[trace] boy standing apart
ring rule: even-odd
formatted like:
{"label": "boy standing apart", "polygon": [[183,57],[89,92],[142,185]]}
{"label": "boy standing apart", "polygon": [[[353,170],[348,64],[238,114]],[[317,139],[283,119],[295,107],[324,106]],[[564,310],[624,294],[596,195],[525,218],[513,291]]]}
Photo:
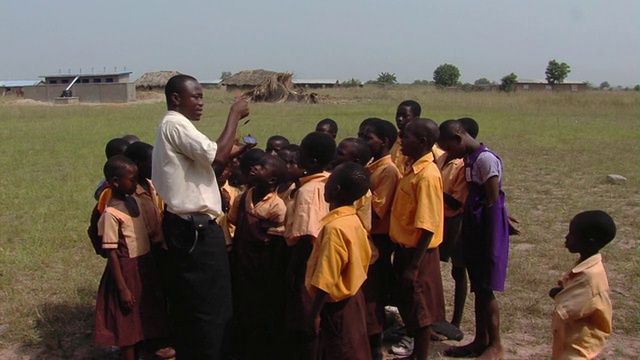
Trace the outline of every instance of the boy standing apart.
{"label": "boy standing apart", "polygon": [[415,345],[412,358],[417,359],[427,359],[430,337],[430,325],[444,319],[444,304],[442,282],[440,273],[438,245],[442,242],[443,230],[443,187],[440,172],[435,163],[431,149],[437,140],[439,133],[437,125],[431,119],[414,119],[402,131],[402,152],[411,162],[399,184],[392,207],[389,234],[392,240],[398,244],[394,257],[394,268],[399,281],[399,310],[409,335],[414,336]]}
{"label": "boy standing apart", "polygon": [[320,352],[323,359],[366,360],[371,359],[367,337],[364,303],[364,298],[360,288],[365,279],[371,254],[367,232],[358,217],[353,203],[367,192],[369,187],[369,174],[363,166],[349,161],[336,167],[326,183],[324,196],[332,211],[319,222],[322,228],[315,243],[308,263],[305,280],[306,288],[314,299],[308,323],[312,333],[320,334]]}
{"label": "boy standing apart", "polygon": [[565,246],[570,253],[578,253],[580,256],[572,270],[564,275],[558,283],[559,286],[551,289],[549,294],[555,301],[555,308],[552,321],[553,337],[552,359],[593,359],[603,350],[606,340],[612,332],[612,306],[609,297],[609,286],[601,255],[599,251],[615,237],[616,227],[612,218],[603,211],[596,210],[582,212],[575,216],[570,223],[569,232],[566,236]]}

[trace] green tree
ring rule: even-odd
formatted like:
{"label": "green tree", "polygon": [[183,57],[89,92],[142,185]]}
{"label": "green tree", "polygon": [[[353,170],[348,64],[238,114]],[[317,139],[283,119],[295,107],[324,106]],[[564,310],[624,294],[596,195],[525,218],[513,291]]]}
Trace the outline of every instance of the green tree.
{"label": "green tree", "polygon": [[640,85],[635,85],[633,89],[636,91],[640,91]]}
{"label": "green tree", "polygon": [[428,80],[416,80],[411,84],[416,85],[425,86],[432,85],[432,82]]}
{"label": "green tree", "polygon": [[547,82],[550,84],[555,84],[562,83],[567,77],[571,70],[569,65],[564,62],[560,63],[554,59],[549,62],[545,72]]}
{"label": "green tree", "polygon": [[363,85],[359,79],[351,78],[351,79],[344,81],[341,84],[341,86],[346,87],[358,87]]}
{"label": "green tree", "polygon": [[397,79],[395,73],[383,72],[378,75],[378,77],[375,81],[377,84],[382,85],[392,85],[397,84]]}
{"label": "green tree", "polygon": [[436,85],[443,86],[447,87],[456,85],[460,77],[460,72],[458,68],[454,65],[445,63],[436,68],[433,74],[433,78]]}
{"label": "green tree", "polygon": [[511,92],[515,90],[515,86],[517,82],[517,75],[513,72],[503,77],[501,80],[500,90],[506,92]]}
{"label": "green tree", "polygon": [[609,81],[605,81],[601,83],[599,87],[600,89],[609,88],[611,87],[609,83],[607,82]]}
{"label": "green tree", "polygon": [[489,80],[483,77],[484,78],[477,79],[474,83],[474,85],[489,85],[492,83]]}
{"label": "green tree", "polygon": [[228,71],[223,71],[220,76],[220,79],[223,80],[224,80],[232,76],[232,73]]}

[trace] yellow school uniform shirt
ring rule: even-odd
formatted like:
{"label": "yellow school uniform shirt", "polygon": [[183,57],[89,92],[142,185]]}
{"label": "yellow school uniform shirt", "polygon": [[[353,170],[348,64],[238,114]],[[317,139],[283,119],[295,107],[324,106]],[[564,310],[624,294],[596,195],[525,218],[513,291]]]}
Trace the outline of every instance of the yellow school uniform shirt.
{"label": "yellow school uniform shirt", "polygon": [[609,286],[602,260],[601,254],[596,254],[578,264],[560,280],[559,285],[564,288],[555,297],[555,308],[552,321],[553,342],[552,359],[593,359],[603,350],[606,340],[612,332],[612,307],[609,295]]}
{"label": "yellow school uniform shirt", "polygon": [[[391,159],[394,164],[403,176],[405,168],[408,161],[408,157],[402,154],[402,144],[400,134],[396,141],[390,150]],[[432,152],[435,159],[439,158],[444,152],[435,144],[432,148]]]}
{"label": "yellow school uniform shirt", "polygon": [[441,172],[444,192],[463,204],[459,209],[455,210],[449,207],[445,201],[444,210],[444,217],[451,217],[459,215],[463,213],[465,200],[468,194],[468,187],[464,173],[464,163],[463,159],[454,159],[447,162],[447,153],[445,152],[438,158],[436,158],[436,162]]}
{"label": "yellow school uniform shirt", "polygon": [[[221,228],[225,237],[225,242],[227,246],[231,246],[233,242],[233,238],[235,231],[235,226],[230,222],[228,218],[228,214],[224,213],[222,215],[216,218],[216,222]],[[221,192],[229,197],[229,207],[231,208],[235,201],[236,197],[242,195],[242,191],[235,187],[230,185],[227,180],[224,185],[220,188]]]}
{"label": "yellow school uniform shirt", "polygon": [[366,194],[354,202],[354,207],[355,205],[357,215],[363,224],[363,225],[368,233],[371,229],[372,219],[371,207],[372,201],[372,194],[369,189]]}
{"label": "yellow school uniform shirt", "polygon": [[251,188],[243,195],[236,197],[228,215],[228,219],[231,224],[237,225],[236,222],[240,205],[240,201],[245,200],[244,209],[247,213],[263,221],[262,226],[266,228],[267,234],[283,236],[284,230],[284,224],[286,212],[286,207],[283,200],[278,196],[276,191],[269,193],[262,199],[254,205],[252,199],[252,194],[255,188]]}
{"label": "yellow school uniform shirt", "polygon": [[286,215],[284,236],[288,245],[291,246],[295,245],[300,237],[305,236],[310,236],[316,238],[320,230],[320,221],[329,211],[329,206],[324,199],[324,188],[329,176],[329,172],[323,172],[311,175],[300,178],[300,186],[295,195],[293,206],[288,206]]}
{"label": "yellow school uniform shirt", "polygon": [[392,161],[390,155],[387,155],[369,164],[367,168],[370,173],[370,186],[372,193],[371,203],[373,212],[376,216],[372,216],[371,234],[388,234],[389,230],[390,212],[393,201],[399,180],[402,177],[398,169]]}
{"label": "yellow school uniform shirt", "polygon": [[443,186],[440,171],[434,162],[433,153],[428,153],[416,161],[409,167],[400,181],[396,192],[391,211],[390,230],[389,235],[393,241],[407,247],[416,248],[423,229],[432,232],[433,236],[428,249],[437,247],[442,242],[444,223]]}
{"label": "yellow school uniform shirt", "polygon": [[358,219],[355,206],[344,206],[333,210],[322,219],[320,224],[322,228],[315,243],[307,265],[307,270],[305,276],[305,285],[311,296],[315,298],[315,289],[320,289],[328,293],[330,302],[337,302],[355,295],[365,281],[371,254],[366,231]]}

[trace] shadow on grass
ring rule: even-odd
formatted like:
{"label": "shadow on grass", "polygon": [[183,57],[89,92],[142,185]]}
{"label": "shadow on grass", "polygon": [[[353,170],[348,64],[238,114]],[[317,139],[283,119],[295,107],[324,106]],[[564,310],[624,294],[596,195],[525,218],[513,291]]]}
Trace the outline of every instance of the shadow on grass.
{"label": "shadow on grass", "polygon": [[118,359],[118,351],[112,351],[108,348],[95,346],[93,340],[95,289],[86,287],[77,289],[76,302],[46,302],[38,307],[36,326],[41,339],[39,343],[34,344],[39,350],[38,359]]}

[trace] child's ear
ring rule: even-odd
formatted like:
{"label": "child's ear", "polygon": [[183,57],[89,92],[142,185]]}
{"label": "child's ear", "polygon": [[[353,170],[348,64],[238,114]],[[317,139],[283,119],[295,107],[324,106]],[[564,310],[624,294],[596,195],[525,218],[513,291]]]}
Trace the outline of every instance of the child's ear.
{"label": "child's ear", "polygon": [[271,177],[270,177],[268,181],[269,185],[278,185],[278,181],[277,177],[273,176]]}

